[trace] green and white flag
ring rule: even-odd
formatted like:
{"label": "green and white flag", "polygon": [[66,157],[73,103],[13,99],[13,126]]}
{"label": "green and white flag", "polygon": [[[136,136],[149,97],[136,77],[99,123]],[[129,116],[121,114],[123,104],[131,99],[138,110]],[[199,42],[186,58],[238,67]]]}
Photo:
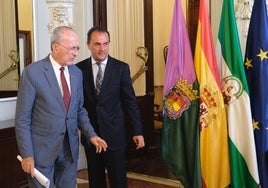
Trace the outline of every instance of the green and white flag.
{"label": "green and white flag", "polygon": [[231,175],[231,187],[238,188],[245,187],[250,188],[254,188],[258,186],[259,180],[255,144],[253,130],[248,86],[246,78],[238,33],[234,11],[234,4],[233,0],[224,0],[223,3],[218,38],[216,51],[217,53],[217,61],[222,83],[222,91],[224,99],[227,115],[229,142],[230,163]]}

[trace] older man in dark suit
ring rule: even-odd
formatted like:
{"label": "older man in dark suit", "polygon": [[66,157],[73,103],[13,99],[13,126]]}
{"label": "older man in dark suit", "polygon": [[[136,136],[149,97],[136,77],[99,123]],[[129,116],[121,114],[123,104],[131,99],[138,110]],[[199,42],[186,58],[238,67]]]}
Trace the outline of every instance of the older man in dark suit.
{"label": "older man in dark suit", "polygon": [[107,151],[99,154],[94,153],[94,146],[89,146],[82,137],[82,143],[85,149],[87,159],[89,175],[90,188],[106,188],[105,173],[105,169],[107,169],[109,180],[110,188],[126,188],[127,186],[125,163],[125,155],[126,139],[124,123],[124,115],[123,108],[124,106],[130,118],[133,130],[133,140],[135,143],[137,149],[144,147],[145,143],[142,134],[142,127],[135,95],[130,76],[129,65],[108,55],[109,51],[110,36],[108,31],[101,27],[94,27],[88,31],[87,40],[88,49],[91,51],[91,57],[80,62],[76,65],[82,70],[83,76],[84,95],[85,99],[84,105],[88,112],[92,124],[98,135],[104,139],[108,145]]}

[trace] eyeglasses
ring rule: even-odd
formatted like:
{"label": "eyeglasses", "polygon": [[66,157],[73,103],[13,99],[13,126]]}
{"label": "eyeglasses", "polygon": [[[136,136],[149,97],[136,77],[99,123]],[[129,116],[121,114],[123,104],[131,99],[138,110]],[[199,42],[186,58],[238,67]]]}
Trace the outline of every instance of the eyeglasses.
{"label": "eyeglasses", "polygon": [[80,48],[79,46],[75,47],[67,47],[57,42],[56,42],[58,45],[68,50],[68,51],[74,53],[72,52],[77,52],[81,49]]}

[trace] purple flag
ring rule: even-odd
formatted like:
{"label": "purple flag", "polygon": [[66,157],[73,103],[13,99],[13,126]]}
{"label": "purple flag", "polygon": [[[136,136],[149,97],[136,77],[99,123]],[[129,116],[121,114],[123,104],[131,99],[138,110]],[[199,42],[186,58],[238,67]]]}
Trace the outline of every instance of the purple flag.
{"label": "purple flag", "polygon": [[168,50],[166,68],[165,73],[164,94],[163,106],[164,110],[164,115],[162,133],[162,152],[163,160],[185,188],[198,187],[202,187],[199,152],[199,113],[198,90],[198,85],[194,68],[193,59],[187,30],[184,16],[181,5],[180,0],[175,0],[174,6],[173,19]]}

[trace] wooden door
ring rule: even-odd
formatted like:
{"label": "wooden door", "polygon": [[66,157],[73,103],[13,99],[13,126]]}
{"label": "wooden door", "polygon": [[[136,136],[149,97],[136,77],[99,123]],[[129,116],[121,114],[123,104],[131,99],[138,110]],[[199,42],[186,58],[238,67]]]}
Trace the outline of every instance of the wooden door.
{"label": "wooden door", "polygon": [[189,36],[191,47],[193,53],[194,55],[196,41],[197,29],[198,24],[199,10],[199,0],[188,0],[187,5],[187,11],[186,19]]}

